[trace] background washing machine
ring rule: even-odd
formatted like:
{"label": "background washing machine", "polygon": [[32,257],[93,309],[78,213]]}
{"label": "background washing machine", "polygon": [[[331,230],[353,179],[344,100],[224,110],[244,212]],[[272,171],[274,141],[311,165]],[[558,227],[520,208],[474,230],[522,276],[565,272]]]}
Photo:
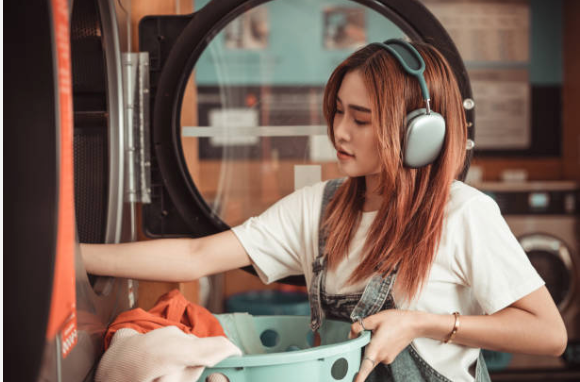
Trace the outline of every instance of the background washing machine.
{"label": "background washing machine", "polygon": [[[580,234],[580,192],[577,182],[545,182],[483,183],[475,186],[492,197],[498,204],[507,223],[527,254],[531,262],[543,279],[565,322],[570,343],[578,343],[580,339]],[[507,369],[563,369],[568,368],[563,358],[514,355]]]}

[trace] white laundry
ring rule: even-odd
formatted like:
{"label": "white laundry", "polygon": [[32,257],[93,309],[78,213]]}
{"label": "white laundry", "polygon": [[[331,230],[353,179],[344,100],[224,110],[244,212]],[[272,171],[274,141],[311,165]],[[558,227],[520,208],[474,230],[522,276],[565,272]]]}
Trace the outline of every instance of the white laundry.
{"label": "white laundry", "polygon": [[126,328],[118,330],[115,334],[108,349],[104,354],[97,368],[95,382],[188,382],[197,381],[205,367],[210,367],[231,356],[242,356],[240,349],[223,336],[200,338],[192,334],[187,334],[174,326],[169,326],[142,334],[132,329]]}

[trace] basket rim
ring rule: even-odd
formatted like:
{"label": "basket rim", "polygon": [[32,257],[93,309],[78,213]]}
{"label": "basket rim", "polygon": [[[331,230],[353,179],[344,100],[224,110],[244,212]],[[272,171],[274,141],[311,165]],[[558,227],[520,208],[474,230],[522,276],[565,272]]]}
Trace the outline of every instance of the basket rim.
{"label": "basket rim", "polygon": [[[330,357],[364,347],[371,341],[371,331],[364,331],[356,338],[335,344],[322,345],[315,348],[311,348],[286,352],[282,352],[266,354],[257,354],[237,356],[230,357],[223,360],[209,369],[226,368],[254,367],[259,366],[271,366],[309,361],[321,360],[325,358]],[[303,318],[309,319],[309,316],[271,315],[265,316],[253,316],[257,318],[278,318],[282,317]],[[339,322],[347,324],[347,322],[338,320],[326,320]]]}

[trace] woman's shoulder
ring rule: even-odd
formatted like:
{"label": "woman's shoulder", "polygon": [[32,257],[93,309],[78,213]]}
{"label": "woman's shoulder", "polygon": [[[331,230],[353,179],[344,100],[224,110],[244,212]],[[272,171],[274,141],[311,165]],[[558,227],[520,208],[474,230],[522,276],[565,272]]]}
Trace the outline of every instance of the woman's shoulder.
{"label": "woman's shoulder", "polygon": [[278,200],[257,216],[251,219],[257,219],[267,225],[280,220],[300,222],[308,221],[312,217],[317,216],[322,199],[323,190],[327,181],[313,183],[309,185],[304,185],[296,189]]}
{"label": "woman's shoulder", "polygon": [[336,180],[332,179],[331,180],[319,181],[302,187],[295,190],[294,193],[298,193],[306,195],[317,195],[321,194],[328,183],[332,183]]}
{"label": "woman's shoulder", "polygon": [[295,190],[294,193],[305,195],[312,195],[321,196],[324,191],[330,188],[338,188],[347,178],[337,178],[335,179],[331,179],[323,181],[316,182],[312,184],[304,186],[300,188]]}
{"label": "woman's shoulder", "polygon": [[497,203],[488,195],[474,187],[457,180],[452,183],[450,190],[450,197],[448,203],[448,208],[450,213],[461,211],[471,207],[476,208],[491,209],[497,209]]}
{"label": "woman's shoulder", "polygon": [[321,181],[306,185],[296,189],[285,197],[282,199],[288,202],[305,203],[309,204],[312,203],[320,203],[324,190],[326,186],[331,180]]}

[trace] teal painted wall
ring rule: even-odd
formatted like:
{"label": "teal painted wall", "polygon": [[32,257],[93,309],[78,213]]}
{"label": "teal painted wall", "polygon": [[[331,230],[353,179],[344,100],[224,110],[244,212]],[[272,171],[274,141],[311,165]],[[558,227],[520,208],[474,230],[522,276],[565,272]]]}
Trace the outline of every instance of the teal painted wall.
{"label": "teal painted wall", "polygon": [[[336,1],[322,2],[314,0],[297,0],[285,1],[279,0],[260,5],[267,8],[270,31],[267,49],[254,51],[229,49],[225,47],[225,34],[222,30],[210,44],[198,61],[196,78],[198,85],[214,85],[218,83],[255,85],[260,84],[295,85],[324,85],[335,67],[355,49],[326,50],[323,45],[323,11],[326,6],[336,6],[363,7],[351,1]],[[367,42],[403,36],[399,28],[381,15],[370,9],[364,7],[367,30]],[[198,7],[206,4],[207,0],[195,2]]]}
{"label": "teal painted wall", "polygon": [[552,85],[561,84],[563,79],[563,50],[562,45],[563,35],[562,0],[530,0],[531,11],[530,62],[529,69],[530,81],[532,84],[545,85]]}
{"label": "teal painted wall", "polygon": [[[334,67],[350,54],[354,49],[327,50],[323,46],[323,13],[325,7],[334,6],[363,7],[353,1],[339,0],[324,2],[316,0],[275,0],[260,6],[267,8],[269,27],[268,45],[266,49],[253,51],[229,49],[225,47],[225,34],[222,30],[213,40],[200,58],[196,66],[198,85],[214,85],[218,84],[241,85],[258,85],[262,84],[283,85],[324,85]],[[530,83],[536,85],[557,85],[562,83],[562,0],[530,0],[531,18],[530,49],[530,63],[517,66],[529,69]],[[392,23],[376,12],[365,8],[365,19],[367,30],[367,42],[403,36],[402,32]],[[209,0],[195,0],[198,9],[207,4]],[[502,64],[489,65],[499,69]]]}

